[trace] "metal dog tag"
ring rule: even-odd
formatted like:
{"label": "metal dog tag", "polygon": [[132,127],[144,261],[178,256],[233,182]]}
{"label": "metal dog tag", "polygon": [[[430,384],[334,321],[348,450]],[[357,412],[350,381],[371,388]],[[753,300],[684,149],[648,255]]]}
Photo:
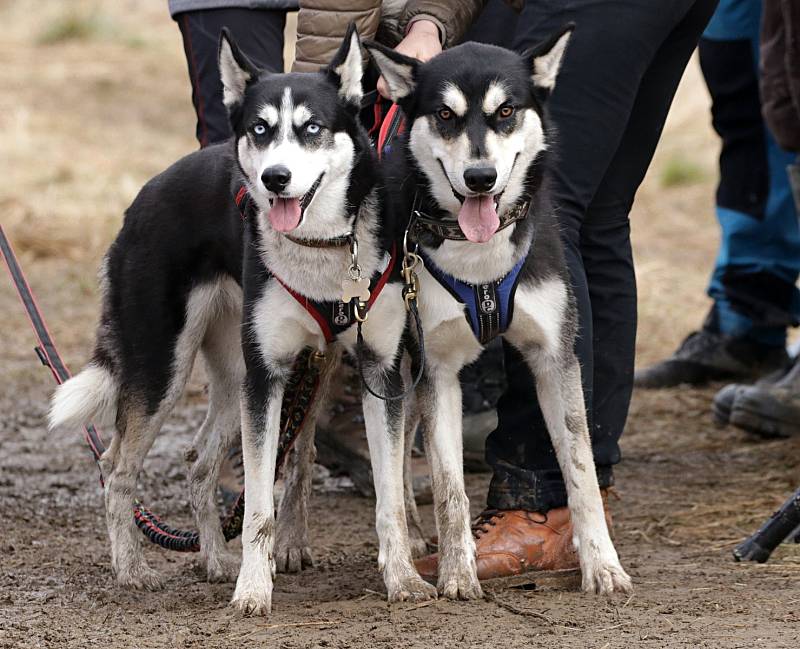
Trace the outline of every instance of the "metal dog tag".
{"label": "metal dog tag", "polygon": [[357,298],[362,302],[367,302],[370,297],[370,293],[369,289],[370,281],[368,278],[361,278],[355,279],[347,278],[342,283],[342,288],[343,292],[342,301],[345,303],[349,303],[353,298]]}

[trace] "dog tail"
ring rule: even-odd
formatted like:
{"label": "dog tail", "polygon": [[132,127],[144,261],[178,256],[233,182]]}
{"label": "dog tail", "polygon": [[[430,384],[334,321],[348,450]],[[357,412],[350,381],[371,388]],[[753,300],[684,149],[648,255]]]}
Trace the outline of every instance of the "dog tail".
{"label": "dog tail", "polygon": [[48,425],[51,430],[57,427],[66,426],[77,428],[92,422],[101,426],[109,426],[115,424],[119,386],[116,378],[108,368],[95,363],[90,363],[78,374],[68,380],[57,388],[52,398],[48,419]]}

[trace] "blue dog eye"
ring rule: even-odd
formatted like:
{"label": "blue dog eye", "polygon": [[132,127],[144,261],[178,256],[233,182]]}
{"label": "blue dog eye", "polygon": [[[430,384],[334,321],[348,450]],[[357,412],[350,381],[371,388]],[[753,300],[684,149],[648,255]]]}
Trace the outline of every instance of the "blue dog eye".
{"label": "blue dog eye", "polygon": [[310,135],[314,135],[319,133],[320,131],[320,126],[317,124],[313,123],[309,123],[306,127],[306,133]]}
{"label": "blue dog eye", "polygon": [[266,132],[266,127],[262,124],[256,124],[253,128],[253,133],[258,136],[263,136]]}

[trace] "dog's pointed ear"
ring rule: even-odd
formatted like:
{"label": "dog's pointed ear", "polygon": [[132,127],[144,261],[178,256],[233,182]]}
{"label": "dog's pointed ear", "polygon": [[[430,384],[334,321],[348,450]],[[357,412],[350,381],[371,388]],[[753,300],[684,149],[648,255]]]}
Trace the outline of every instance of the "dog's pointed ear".
{"label": "dog's pointed ear", "polygon": [[416,87],[416,76],[420,61],[414,58],[406,56],[375,42],[367,41],[365,46],[375,62],[389,89],[390,99],[395,102],[399,102],[413,93]]}
{"label": "dog's pointed ear", "polygon": [[338,87],[338,93],[341,99],[359,109],[363,95],[362,84],[364,69],[364,51],[354,22],[350,22],[345,37],[338,51],[329,65],[325,70]]}
{"label": "dog's pointed ear", "polygon": [[574,23],[568,23],[552,36],[523,55],[529,62],[533,84],[549,93],[553,90],[563,59],[565,52],[575,26]]}
{"label": "dog's pointed ear", "polygon": [[247,84],[256,79],[259,72],[240,50],[233,40],[228,29],[224,27],[221,31],[218,58],[220,74],[223,87],[223,102],[230,112],[242,102]]}

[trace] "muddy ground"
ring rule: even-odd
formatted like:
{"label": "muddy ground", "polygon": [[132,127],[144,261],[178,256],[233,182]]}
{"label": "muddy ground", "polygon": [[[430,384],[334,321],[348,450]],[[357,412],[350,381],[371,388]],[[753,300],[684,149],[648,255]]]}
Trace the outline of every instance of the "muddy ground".
{"label": "muddy ground", "polygon": [[[227,607],[233,585],[205,585],[191,557],[148,547],[147,558],[167,575],[167,590],[153,595],[119,590],[111,577],[101,494],[93,461],[77,432],[46,433],[43,422],[52,379],[32,356],[33,337],[7,280],[0,281],[0,647],[425,647],[796,647],[800,628],[800,546],[782,546],[766,566],[733,564],[729,551],[800,482],[800,440],[761,442],[733,429],[715,429],[707,406],[715,388],[636,393],[624,442],[625,458],[617,473],[619,499],[612,502],[618,549],[637,586],[632,597],[596,598],[569,591],[504,590],[479,603],[386,604],[377,569],[372,503],[347,489],[316,488],[311,517],[317,567],[298,576],[278,576],[273,614],[267,619],[239,619]],[[161,3],[43,2],[34,16],[29,2],[0,1],[0,21],[11,28],[0,49],[0,221],[12,237],[67,362],[78,368],[87,358],[97,311],[95,268],[119,224],[122,211],[145,179],[194,147],[192,111],[178,33]],[[702,318],[708,303],[702,292],[715,250],[716,231],[711,212],[717,145],[708,127],[707,98],[693,61],[678,96],[663,141],[632,214],[641,293],[639,359],[644,364],[670,351]],[[183,452],[204,414],[201,373],[149,456],[140,488],[144,500],[171,522],[189,525]],[[481,510],[488,476],[472,475],[468,484],[474,511]],[[427,505],[422,513],[432,534],[433,514]]]}

